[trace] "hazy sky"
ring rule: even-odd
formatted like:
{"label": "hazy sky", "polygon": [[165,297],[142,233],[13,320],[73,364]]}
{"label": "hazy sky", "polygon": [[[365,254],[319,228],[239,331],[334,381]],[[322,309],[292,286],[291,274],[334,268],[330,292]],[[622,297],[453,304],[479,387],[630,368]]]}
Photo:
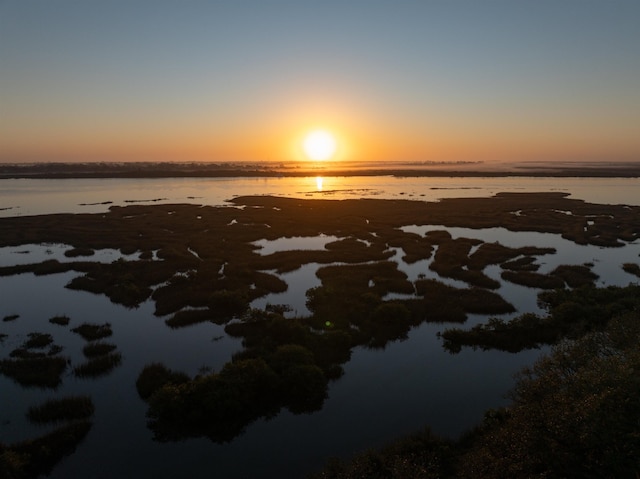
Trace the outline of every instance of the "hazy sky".
{"label": "hazy sky", "polygon": [[193,160],[288,160],[300,158],[300,140],[306,131],[322,126],[338,136],[340,158],[359,160],[553,160],[572,159],[609,160],[640,159],[640,0],[521,0],[324,1],[0,0],[0,161]]}

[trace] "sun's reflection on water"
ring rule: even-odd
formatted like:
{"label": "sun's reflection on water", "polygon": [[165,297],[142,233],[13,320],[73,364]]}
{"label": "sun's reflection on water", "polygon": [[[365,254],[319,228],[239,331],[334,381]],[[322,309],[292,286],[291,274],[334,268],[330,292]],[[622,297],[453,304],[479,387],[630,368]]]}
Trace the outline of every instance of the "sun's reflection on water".
{"label": "sun's reflection on water", "polygon": [[319,176],[317,176],[316,179],[316,187],[317,191],[323,191],[323,181],[324,181],[323,177]]}

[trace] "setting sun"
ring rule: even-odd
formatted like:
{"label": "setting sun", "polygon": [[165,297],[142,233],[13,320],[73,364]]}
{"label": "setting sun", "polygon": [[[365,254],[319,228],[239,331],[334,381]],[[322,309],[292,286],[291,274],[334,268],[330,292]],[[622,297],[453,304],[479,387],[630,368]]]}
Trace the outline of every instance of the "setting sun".
{"label": "setting sun", "polygon": [[335,154],[337,146],[336,140],[332,134],[324,130],[315,130],[306,135],[303,144],[303,148],[305,153],[309,159],[319,161],[330,159]]}

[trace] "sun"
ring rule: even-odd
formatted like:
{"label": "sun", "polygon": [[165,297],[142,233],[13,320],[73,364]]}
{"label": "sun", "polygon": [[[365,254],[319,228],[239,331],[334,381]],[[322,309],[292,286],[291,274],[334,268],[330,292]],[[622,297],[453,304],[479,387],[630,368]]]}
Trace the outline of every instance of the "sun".
{"label": "sun", "polygon": [[303,142],[303,148],[306,155],[310,160],[321,161],[332,158],[336,151],[337,147],[337,143],[334,136],[329,132],[325,130],[315,130],[306,135]]}

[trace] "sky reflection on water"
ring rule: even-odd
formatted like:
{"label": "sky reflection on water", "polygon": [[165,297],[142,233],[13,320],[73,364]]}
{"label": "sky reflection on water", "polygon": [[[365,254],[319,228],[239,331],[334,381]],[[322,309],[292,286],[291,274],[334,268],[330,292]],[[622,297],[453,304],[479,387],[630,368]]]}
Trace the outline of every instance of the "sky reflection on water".
{"label": "sky reflection on water", "polygon": [[500,192],[567,192],[574,198],[597,203],[640,205],[640,197],[637,193],[640,180],[636,178],[564,178],[518,177],[451,178],[374,176],[323,177],[320,184],[317,176],[309,177],[253,178],[184,178],[134,179],[0,179],[0,217],[60,213],[92,213],[105,212],[111,205],[185,203],[221,205],[235,196],[256,195],[270,195],[301,198],[351,199],[358,198],[405,199],[433,201],[445,198],[480,197],[492,196]]}

